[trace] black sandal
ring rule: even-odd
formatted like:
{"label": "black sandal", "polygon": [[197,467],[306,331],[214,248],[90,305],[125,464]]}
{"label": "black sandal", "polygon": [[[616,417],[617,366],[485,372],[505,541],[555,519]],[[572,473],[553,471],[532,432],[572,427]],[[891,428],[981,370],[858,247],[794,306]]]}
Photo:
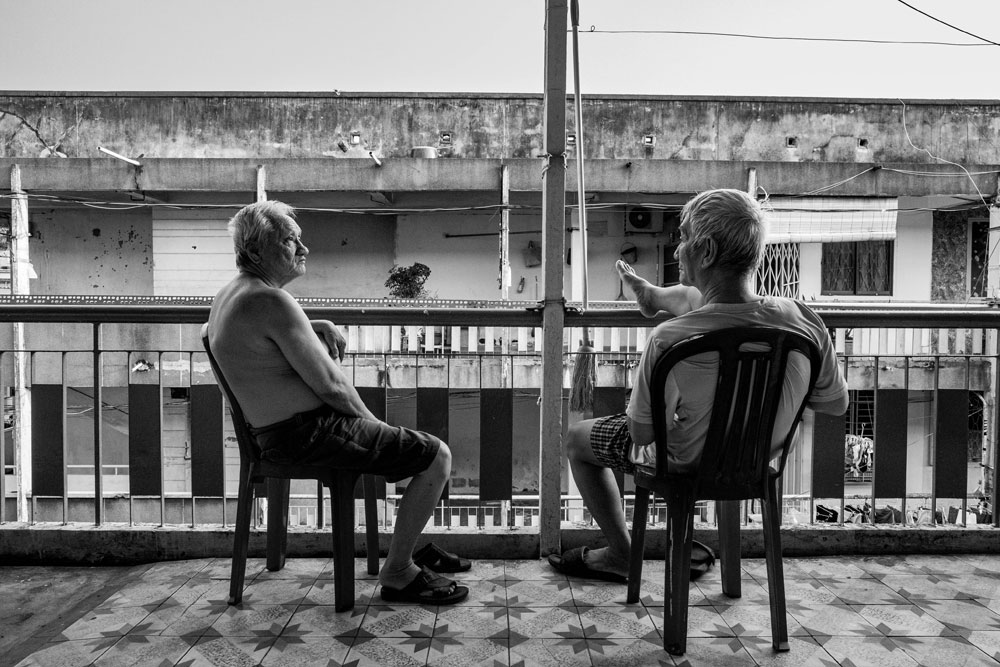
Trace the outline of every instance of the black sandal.
{"label": "black sandal", "polygon": [[468,571],[471,567],[471,562],[452,553],[445,551],[431,542],[414,553],[413,562],[421,567],[425,567],[439,573],[456,573]]}
{"label": "black sandal", "polygon": [[458,584],[452,580],[439,576],[425,568],[421,568],[421,572],[408,584],[402,588],[396,588],[381,586],[380,594],[382,599],[388,602],[403,602],[419,604],[440,605],[454,604],[465,599],[469,593],[469,588]]}

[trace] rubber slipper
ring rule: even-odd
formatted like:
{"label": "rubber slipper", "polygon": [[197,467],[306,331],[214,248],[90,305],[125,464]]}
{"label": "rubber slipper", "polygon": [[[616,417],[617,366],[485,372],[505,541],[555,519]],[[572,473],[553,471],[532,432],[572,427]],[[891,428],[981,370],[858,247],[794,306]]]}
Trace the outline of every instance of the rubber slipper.
{"label": "rubber slipper", "polygon": [[446,551],[432,543],[428,543],[414,554],[413,560],[418,566],[427,568],[439,573],[456,573],[468,571],[471,567],[471,562],[452,553]]}
{"label": "rubber slipper", "polygon": [[694,539],[692,543],[690,580],[695,580],[710,569],[715,561],[715,553],[710,547]]}
{"label": "rubber slipper", "polygon": [[551,566],[561,573],[570,576],[608,581],[616,583],[627,583],[627,577],[616,573],[591,569],[585,562],[584,555],[589,547],[578,547],[566,551],[561,555],[550,554],[547,559]]}
{"label": "rubber slipper", "polygon": [[445,605],[457,603],[465,599],[469,593],[469,588],[458,584],[450,579],[438,576],[433,572],[425,568],[421,568],[421,572],[408,584],[402,588],[393,588],[382,585],[380,593],[381,598],[388,602],[402,602],[435,605]]}

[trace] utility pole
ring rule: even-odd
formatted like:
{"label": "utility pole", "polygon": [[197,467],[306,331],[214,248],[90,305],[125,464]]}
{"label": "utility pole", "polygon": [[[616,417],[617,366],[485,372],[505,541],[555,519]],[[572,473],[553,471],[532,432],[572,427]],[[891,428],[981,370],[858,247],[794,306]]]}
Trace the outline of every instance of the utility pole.
{"label": "utility pole", "polygon": [[[27,521],[29,517],[29,499],[31,495],[31,440],[30,399],[27,392],[28,354],[25,350],[24,324],[16,321],[13,326],[14,368],[14,424],[11,430],[18,475],[17,515],[19,521]],[[22,190],[20,166],[15,164],[10,169],[11,203],[10,255],[11,293],[16,296],[29,294],[29,266],[28,241],[29,235],[27,194]]]}

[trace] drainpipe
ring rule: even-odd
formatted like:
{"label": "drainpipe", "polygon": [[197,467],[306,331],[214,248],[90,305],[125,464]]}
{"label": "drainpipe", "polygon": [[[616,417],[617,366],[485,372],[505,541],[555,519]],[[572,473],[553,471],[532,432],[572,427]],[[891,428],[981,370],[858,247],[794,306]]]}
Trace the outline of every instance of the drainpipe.
{"label": "drainpipe", "polygon": [[565,151],[566,104],[566,48],[567,0],[546,0],[544,94],[544,155],[547,161],[543,174],[543,273],[544,281],[542,353],[543,357],[543,377],[541,393],[539,492],[539,544],[541,557],[560,552],[562,427],[562,399],[564,300],[563,290],[566,216],[565,207],[566,156]]}

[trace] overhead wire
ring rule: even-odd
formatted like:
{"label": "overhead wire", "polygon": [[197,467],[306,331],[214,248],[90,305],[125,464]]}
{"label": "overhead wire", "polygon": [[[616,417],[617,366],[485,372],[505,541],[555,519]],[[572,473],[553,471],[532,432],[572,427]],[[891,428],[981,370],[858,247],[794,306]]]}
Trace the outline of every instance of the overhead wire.
{"label": "overhead wire", "polygon": [[651,29],[633,29],[611,30],[598,29],[594,26],[584,34],[653,34],[726,37],[763,40],[784,41],[819,42],[842,43],[859,43],[899,45],[937,46],[960,47],[980,47],[989,46],[994,43],[951,42],[931,40],[902,40],[880,39],[850,38],[810,37],[779,35],[769,35],[712,31],[657,30]]}
{"label": "overhead wire", "polygon": [[928,13],[910,4],[904,0],[896,0],[901,4],[918,13],[934,21],[942,24],[952,29],[982,41],[987,45],[1000,46],[1000,43],[994,41],[958,27],[950,23]]}

